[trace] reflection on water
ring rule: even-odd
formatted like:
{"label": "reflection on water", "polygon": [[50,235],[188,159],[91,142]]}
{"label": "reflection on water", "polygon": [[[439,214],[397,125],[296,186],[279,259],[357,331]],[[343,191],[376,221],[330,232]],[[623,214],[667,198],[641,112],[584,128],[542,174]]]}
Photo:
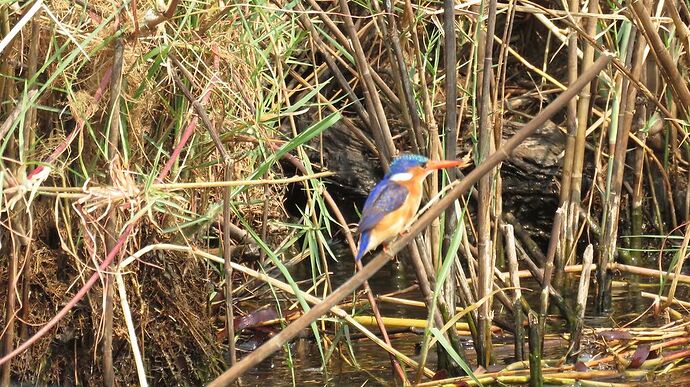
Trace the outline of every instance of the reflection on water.
{"label": "reflection on water", "polygon": [[[389,385],[394,382],[388,354],[368,339],[354,340],[350,342],[353,355],[349,352],[347,339],[342,338],[339,346],[345,360],[336,351],[330,358],[327,370],[321,370],[321,355],[313,340],[301,337],[290,344],[290,355],[282,351],[245,374],[242,380],[244,386],[292,386],[326,385],[332,386]],[[634,327],[658,327],[666,322],[663,317],[647,313],[641,318],[637,319],[651,305],[651,300],[640,297],[640,291],[658,293],[658,279],[641,278],[639,284],[631,284],[618,281],[614,283],[612,309],[608,316],[595,316],[591,287],[584,327],[621,327],[635,319]],[[374,294],[383,294],[404,289],[415,283],[415,273],[403,263],[404,261],[389,263],[369,281]],[[416,346],[422,342],[422,336],[410,332],[393,336],[392,345],[406,355],[417,360]],[[422,308],[404,307],[381,302],[380,307],[383,316],[426,319],[426,310]],[[512,335],[494,336],[496,364],[507,364],[513,362]],[[342,263],[330,263],[333,286],[337,287],[352,275],[354,268],[348,253],[342,253]],[[674,374],[663,379],[651,381],[626,381],[618,378],[609,382],[630,383],[643,386],[657,384],[661,381],[670,386],[690,385],[690,376]],[[567,341],[556,338],[545,342],[545,358],[556,358],[564,355],[568,345]],[[564,324],[559,318],[550,320],[549,332],[564,332]],[[463,338],[470,364],[474,363],[475,355],[470,338]],[[538,305],[538,292],[524,292],[531,305]],[[433,349],[429,354],[427,366],[435,370],[436,354]],[[522,280],[523,287],[535,289],[536,283],[530,280]],[[679,299],[688,299],[687,287],[680,287]],[[412,299],[423,300],[417,291],[403,296]],[[563,295],[568,300],[575,300],[575,295]],[[305,278],[312,278],[310,273],[299,273]],[[329,338],[342,337],[330,331]],[[575,288],[579,277],[571,277]],[[350,329],[349,334],[358,335],[356,331]],[[294,373],[288,365],[290,361],[293,366]],[[496,308],[500,308],[500,304],[495,302]],[[377,332],[377,328],[371,328],[372,332]],[[409,377],[414,378],[413,373],[408,373]],[[305,332],[306,338],[311,332]]]}

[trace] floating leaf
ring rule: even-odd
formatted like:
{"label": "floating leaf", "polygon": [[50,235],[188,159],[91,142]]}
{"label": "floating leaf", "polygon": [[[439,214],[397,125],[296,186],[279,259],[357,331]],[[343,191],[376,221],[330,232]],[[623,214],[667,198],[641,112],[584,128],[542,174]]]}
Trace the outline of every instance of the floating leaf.
{"label": "floating leaf", "polygon": [[267,321],[274,320],[279,317],[275,309],[271,305],[271,307],[262,308],[255,311],[247,315],[235,318],[233,322],[234,327],[235,331],[237,331],[257,326]]}
{"label": "floating leaf", "polygon": [[577,361],[574,366],[574,369],[578,372],[585,372],[589,371],[589,367],[586,366],[584,362],[580,361]]}
{"label": "floating leaf", "polygon": [[630,363],[628,368],[639,368],[645,360],[649,357],[650,351],[650,344],[640,344],[637,348],[632,356]]}

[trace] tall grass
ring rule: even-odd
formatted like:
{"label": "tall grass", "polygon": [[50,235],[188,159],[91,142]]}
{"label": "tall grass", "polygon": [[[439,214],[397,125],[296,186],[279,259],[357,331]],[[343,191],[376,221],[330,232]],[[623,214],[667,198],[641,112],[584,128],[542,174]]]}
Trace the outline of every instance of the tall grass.
{"label": "tall grass", "polygon": [[[67,384],[204,384],[231,368],[217,383],[239,377],[256,360],[283,347],[294,385],[301,379],[288,340],[307,326],[325,374],[336,356],[364,369],[350,335],[357,329],[388,354],[396,380],[401,384],[422,383],[433,374],[428,354],[435,345],[441,355],[436,365],[477,384],[474,365],[490,366],[495,360],[492,332],[497,321],[507,321],[521,347],[524,316],[539,319],[530,326],[531,383],[537,385],[552,371],[541,366],[548,306],[555,304],[574,337],[580,337],[585,305],[570,313],[566,266],[577,262],[586,244],[597,242],[596,314],[609,313],[611,268],[631,268],[614,261],[644,265],[643,253],[662,249],[656,272],[668,311],[682,292],[690,206],[687,133],[690,102],[687,83],[687,5],[671,3],[588,4],[583,14],[577,2],[540,5],[509,1],[467,5],[457,3],[268,1],[241,3],[186,1],[61,2],[0,0],[0,158],[2,282],[2,382]],[[456,158],[473,148],[474,170],[433,176],[427,184],[426,199],[435,202],[389,250],[398,253],[405,245],[428,313],[418,363],[394,347],[367,279],[390,259],[385,253],[370,257],[342,287],[334,289],[333,267],[353,258],[330,247],[332,239],[344,239],[352,252],[356,241],[345,213],[363,203],[338,203],[326,168],[340,168],[327,158],[325,133],[340,124],[361,158],[386,168],[397,153],[415,151],[436,158]],[[566,136],[558,187],[552,191],[555,227],[544,230],[549,248],[534,241],[503,203],[507,183],[501,171],[520,142],[548,119]],[[247,333],[233,329],[236,321],[267,302],[273,305],[282,323],[269,345],[239,357],[234,344]],[[542,298],[530,304],[495,266],[506,250],[514,274],[516,257],[537,281]],[[467,360],[454,321],[467,320],[478,361]],[[289,216],[284,205],[288,183],[297,185],[306,199]],[[352,318],[371,307],[381,338]],[[531,122],[508,141],[503,122]],[[369,307],[346,309],[337,305],[346,296]],[[292,274],[295,264],[309,269],[304,282]],[[517,112],[511,106],[518,96],[530,100]],[[356,184],[378,176],[347,176]],[[366,302],[353,292],[362,284],[366,292]],[[535,184],[551,184],[534,173]],[[613,51],[612,67],[604,66]]]}

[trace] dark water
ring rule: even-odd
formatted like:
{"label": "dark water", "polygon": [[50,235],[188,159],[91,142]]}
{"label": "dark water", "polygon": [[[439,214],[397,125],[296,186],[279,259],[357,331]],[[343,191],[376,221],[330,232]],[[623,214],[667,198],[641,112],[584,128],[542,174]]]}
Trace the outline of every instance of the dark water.
{"label": "dark water", "polygon": [[[312,339],[307,337],[295,340],[290,345],[290,357],[285,350],[246,373],[242,380],[244,386],[311,386],[340,386],[389,385],[394,383],[388,354],[366,338],[350,341],[353,355],[348,350],[348,342],[343,340],[340,346],[346,361],[336,352],[330,357],[327,370],[323,370],[320,352]],[[635,319],[651,305],[651,299],[641,297],[640,291],[658,293],[658,280],[643,278],[632,279],[641,283],[631,284],[619,278],[614,282],[612,310],[607,316],[596,316],[593,311],[592,288],[585,319],[585,327],[620,327]],[[368,282],[375,294],[382,294],[405,289],[415,282],[414,272],[403,263],[393,262],[387,265]],[[396,334],[391,341],[394,347],[412,359],[419,360],[415,347],[422,343],[423,336],[411,332]],[[426,319],[426,310],[422,308],[398,306],[380,302],[381,315],[389,317],[404,317]],[[494,336],[496,365],[513,363],[512,335],[499,336]],[[628,380],[618,379],[609,382],[651,386],[660,382],[670,386],[690,386],[690,376],[676,374],[653,381]],[[338,286],[353,274],[353,264],[345,257],[343,263],[331,264],[333,287]],[[568,345],[565,340],[553,339],[545,342],[545,358],[557,358],[564,355]],[[654,317],[650,312],[630,325],[638,327],[657,327],[665,324],[663,317]],[[475,364],[475,354],[470,338],[464,338],[469,364]],[[550,332],[562,332],[564,326],[560,319],[555,319],[550,322]],[[426,366],[435,370],[436,356],[435,350],[430,350]],[[527,296],[531,305],[538,305],[536,291]],[[421,300],[418,290],[401,297]],[[679,299],[687,299],[687,287],[680,287]],[[522,285],[532,289],[536,288],[534,281],[525,280]],[[578,277],[571,276],[573,288],[577,287]],[[307,278],[309,274],[298,270],[295,274]],[[358,335],[357,331],[351,328],[349,334]],[[574,299],[575,295],[563,295],[567,299]],[[368,327],[373,332],[378,332],[376,327]],[[408,373],[408,378],[414,378],[414,373]],[[329,337],[334,338],[334,332],[330,332]],[[496,307],[500,309],[500,304],[495,302]]]}

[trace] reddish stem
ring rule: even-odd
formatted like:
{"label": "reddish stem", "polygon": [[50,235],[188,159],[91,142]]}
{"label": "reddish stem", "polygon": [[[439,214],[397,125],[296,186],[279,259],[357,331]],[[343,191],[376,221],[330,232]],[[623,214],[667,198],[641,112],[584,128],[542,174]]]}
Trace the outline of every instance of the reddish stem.
{"label": "reddish stem", "polygon": [[[0,359],[0,366],[27,349],[47,333],[51,329],[63,318],[67,315],[76,304],[83,299],[93,285],[97,282],[100,277],[100,273],[109,266],[125,244],[126,241],[132,232],[136,222],[131,221],[123,231],[113,248],[99,266],[98,270],[94,272],[85,284],[74,296],[52,319],[30,338],[14,350]],[[67,139],[50,155],[47,161],[52,163],[68,147],[85,124],[85,121],[77,118],[78,122],[77,126]],[[100,100],[112,74],[112,68],[109,68],[105,73],[94,96],[94,105]],[[189,137],[189,136],[182,138],[175,151],[181,149],[176,153],[174,152],[171,158],[168,162],[171,166]],[[164,168],[159,174],[156,181],[161,181],[166,177],[169,172],[169,168]],[[195,116],[185,132],[191,133],[196,125],[197,120]],[[216,76],[212,78],[207,94],[203,97],[207,100],[215,80]],[[37,167],[30,175],[30,176],[37,172],[41,167]]]}

